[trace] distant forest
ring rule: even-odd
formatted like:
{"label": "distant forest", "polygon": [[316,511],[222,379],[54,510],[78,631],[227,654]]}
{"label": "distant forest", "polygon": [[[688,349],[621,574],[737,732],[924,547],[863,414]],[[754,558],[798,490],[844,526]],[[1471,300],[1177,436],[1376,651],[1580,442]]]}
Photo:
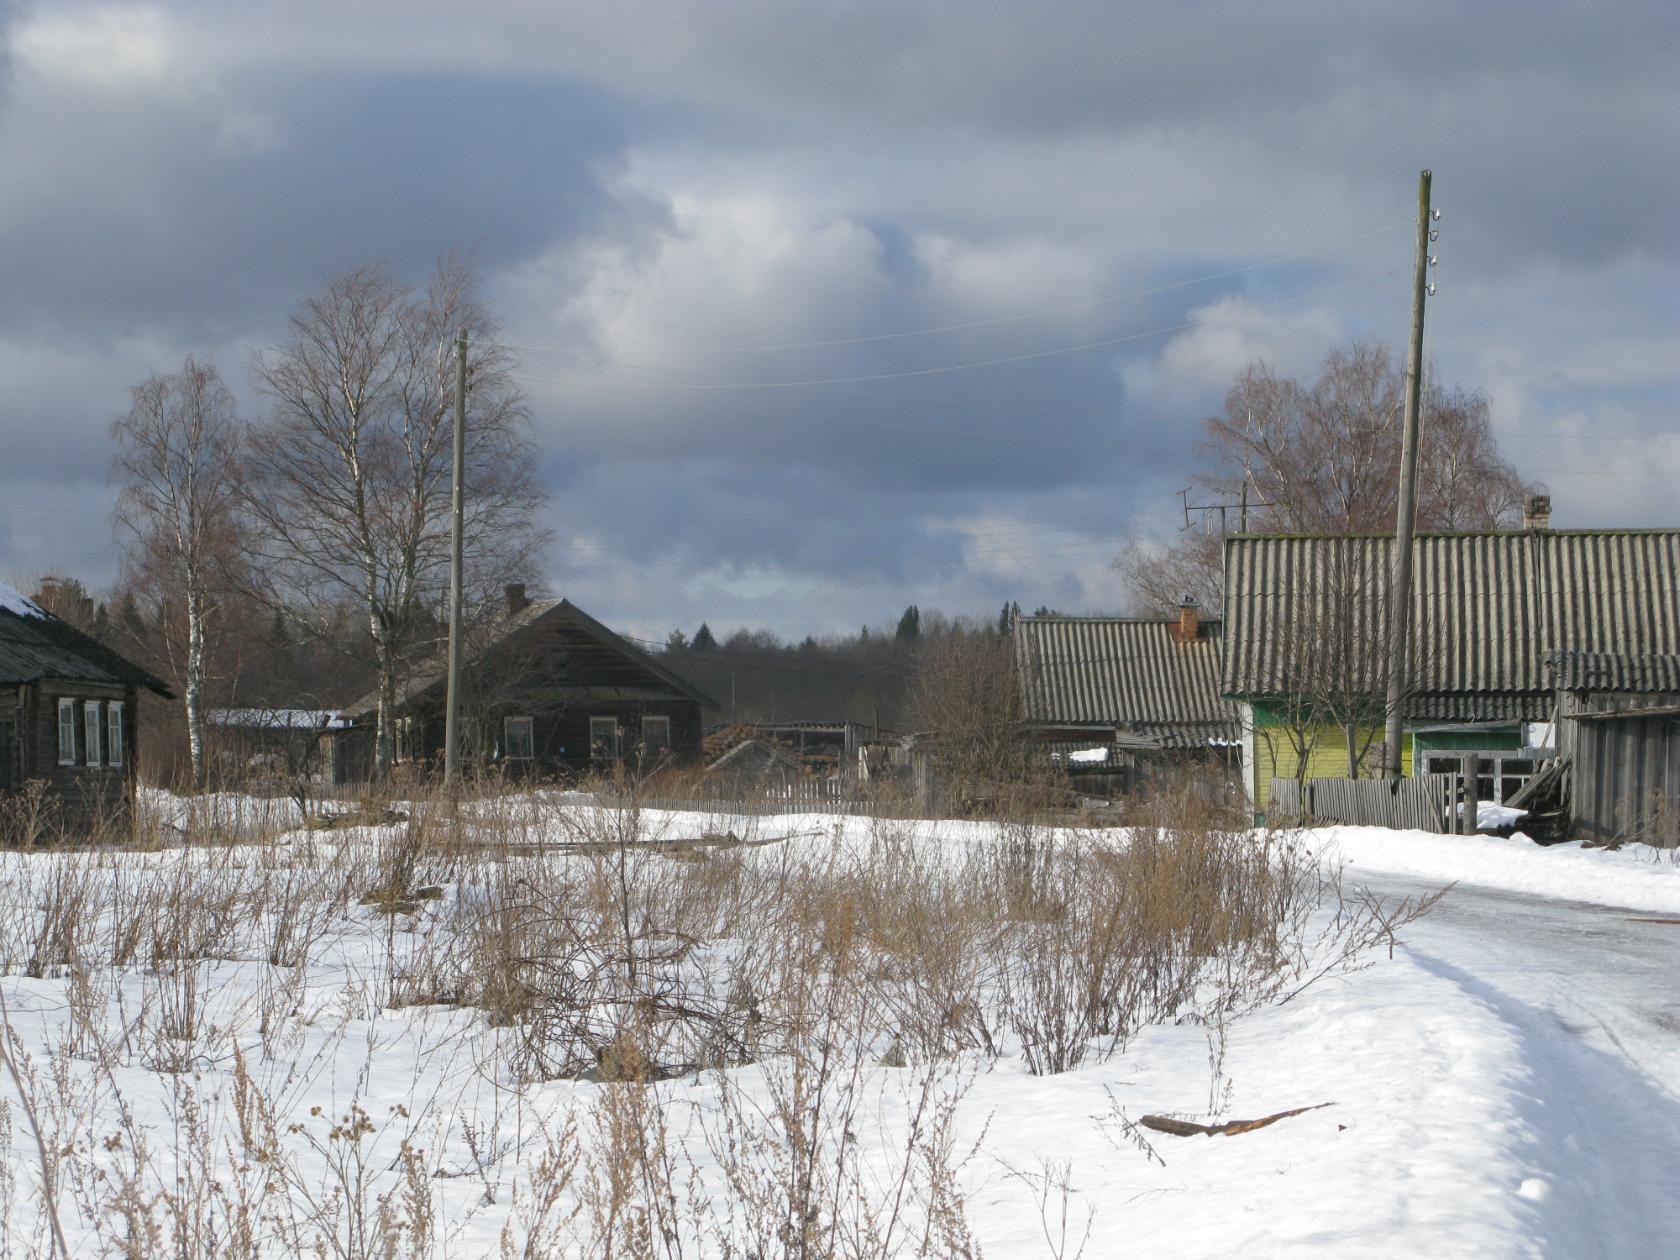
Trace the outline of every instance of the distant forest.
{"label": "distant forest", "polygon": [[952,618],[935,610],[924,611],[913,605],[905,609],[895,626],[862,627],[856,635],[813,637],[791,644],[769,631],[740,629],[720,640],[705,622],[690,635],[674,629],[662,646],[641,642],[672,670],[717,701],[717,722],[853,721],[899,732],[907,729],[907,692],[921,647],[940,638],[1008,635],[1021,608],[1013,603],[1002,609],[995,620]]}

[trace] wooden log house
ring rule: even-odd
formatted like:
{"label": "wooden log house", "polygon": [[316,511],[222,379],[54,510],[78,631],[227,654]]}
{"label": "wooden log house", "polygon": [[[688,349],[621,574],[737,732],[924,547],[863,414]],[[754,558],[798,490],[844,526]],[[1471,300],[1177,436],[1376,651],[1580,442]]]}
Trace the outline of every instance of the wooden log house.
{"label": "wooden log house", "polygon": [[138,693],[143,687],[167,698],[171,693],[162,681],[0,582],[0,826],[15,831],[29,802],[40,805],[35,822],[66,837],[92,836],[104,829],[127,830],[137,783]]}
{"label": "wooden log house", "polygon": [[[667,762],[694,762],[701,752],[703,708],[716,708],[715,702],[646,653],[564,599],[531,602],[518,584],[507,587],[504,616],[476,634],[463,668],[461,713],[465,763],[480,769],[496,769],[511,778],[559,778],[626,765],[643,770]],[[395,715],[395,763],[442,769],[445,734],[446,670],[439,661],[399,687]],[[341,785],[366,780],[374,765],[378,697],[370,693],[343,711],[348,724],[333,734],[333,779]]]}

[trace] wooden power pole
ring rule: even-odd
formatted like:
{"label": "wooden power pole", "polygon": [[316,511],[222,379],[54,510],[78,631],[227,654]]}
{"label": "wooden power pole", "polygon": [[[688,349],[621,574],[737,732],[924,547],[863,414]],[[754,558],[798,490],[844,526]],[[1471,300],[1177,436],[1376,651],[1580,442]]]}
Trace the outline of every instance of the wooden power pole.
{"label": "wooden power pole", "polygon": [[1414,539],[1425,304],[1427,299],[1431,213],[1431,171],[1420,172],[1411,331],[1405,373],[1403,430],[1396,530],[1389,591],[1391,633],[1385,708],[1386,722],[1384,754],[1386,778],[1398,779],[1402,772],[1402,746],[1411,631],[1413,546]]}
{"label": "wooden power pole", "polygon": [[458,786],[460,770],[459,695],[463,582],[464,469],[467,374],[467,329],[459,329],[456,341],[456,380],[452,462],[452,505],[445,748],[445,781],[452,792]]}

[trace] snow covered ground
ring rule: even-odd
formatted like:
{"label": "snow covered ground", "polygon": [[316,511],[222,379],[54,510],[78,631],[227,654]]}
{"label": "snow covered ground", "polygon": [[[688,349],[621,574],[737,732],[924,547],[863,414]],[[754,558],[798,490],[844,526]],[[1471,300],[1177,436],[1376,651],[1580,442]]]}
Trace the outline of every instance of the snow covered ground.
{"label": "snow covered ground", "polygon": [[[888,1055],[864,1068],[843,1149],[855,1151],[860,1185],[889,1197],[902,1168],[940,1146],[963,1204],[964,1231],[898,1239],[894,1254],[963,1255],[968,1237],[988,1256],[1636,1256],[1670,1254],[1680,1223],[1680,924],[1680,871],[1659,854],[1536,848],[1526,842],[1337,827],[1302,837],[1390,906],[1455,881],[1458,886],[1389,948],[1214,1031],[1192,1020],[1151,1025],[1114,1056],[1093,1053],[1071,1072],[1032,1076],[1017,1046],[932,1069]],[[451,909],[476,893],[439,864],[416,873],[439,881],[442,897],[396,915],[344,898],[402,829],[367,827],[224,848],[100,856],[5,854],[0,881],[13,915],[1,926],[8,974],[0,982],[17,1081],[0,1082],[0,1255],[52,1254],[41,1182],[49,1178],[70,1254],[89,1254],[151,1221],[195,1239],[199,1255],[285,1254],[285,1239],[330,1238],[329,1253],[474,1256],[516,1253],[566,1255],[565,1205],[605,1193],[607,1169],[585,1170],[549,1216],[538,1210],[567,1133],[585,1147],[623,1129],[625,1088],[577,1079],[515,1084],[506,1069],[505,1035],[472,1007],[394,1004]],[[745,1125],[785,1095],[785,1066],[767,1061],[648,1086],[659,1107],[658,1142],[677,1169],[670,1218],[700,1220],[718,1196],[753,1194],[753,1161],[716,1140],[730,1118]],[[120,930],[125,904],[156,940],[160,892],[229,888],[218,943],[193,950],[190,966],[148,961],[145,945],[119,967],[92,963],[117,940],[73,922],[76,899],[98,884]],[[751,853],[824,855],[871,844],[867,821],[804,815],[733,822],[743,837],[798,837]],[[1171,1137],[1135,1127],[1149,1112],[1228,1121],[1330,1103],[1241,1136]],[[1000,842],[994,826],[921,823],[920,840],[954,853]],[[214,1183],[247,1217],[183,1214],[175,1187]],[[672,837],[719,829],[728,819],[657,815],[653,829]],[[219,813],[285,827],[286,813],[224,800]],[[39,945],[77,935],[78,965],[54,967]],[[320,922],[277,923],[259,910],[282,897]],[[924,1124],[907,1154],[914,1115],[940,1115],[939,1099],[951,1100],[944,1127]],[[717,1235],[684,1254],[718,1254]]]}

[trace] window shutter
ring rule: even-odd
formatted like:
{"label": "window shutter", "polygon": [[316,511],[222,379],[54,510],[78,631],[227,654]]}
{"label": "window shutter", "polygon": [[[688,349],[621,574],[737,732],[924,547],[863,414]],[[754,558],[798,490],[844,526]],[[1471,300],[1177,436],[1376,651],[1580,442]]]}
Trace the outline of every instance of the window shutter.
{"label": "window shutter", "polygon": [[123,724],[124,704],[120,702],[111,702],[107,708],[108,721],[107,758],[109,765],[121,767],[124,763],[124,739]]}
{"label": "window shutter", "polygon": [[59,698],[58,703],[58,760],[60,765],[73,765],[76,761],[75,719],[75,701],[68,698]]}

